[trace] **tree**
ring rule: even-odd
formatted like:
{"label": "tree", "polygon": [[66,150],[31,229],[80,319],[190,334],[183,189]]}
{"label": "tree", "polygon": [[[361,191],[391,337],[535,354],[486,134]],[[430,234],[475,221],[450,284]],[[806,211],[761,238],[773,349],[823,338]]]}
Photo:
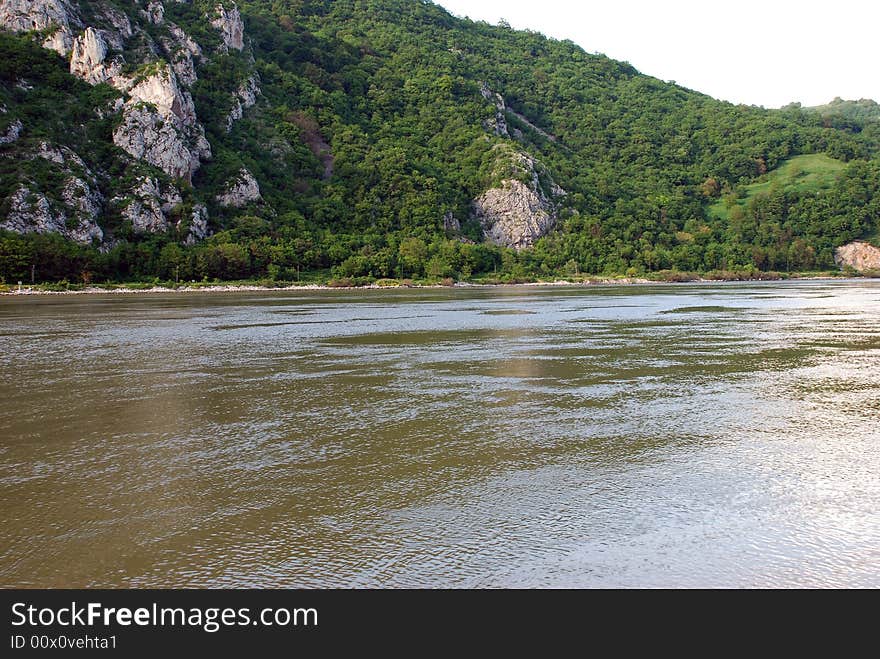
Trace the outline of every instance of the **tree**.
{"label": "tree", "polygon": [[417,276],[423,272],[424,264],[427,257],[427,247],[425,243],[421,238],[411,237],[401,241],[398,252],[402,276]]}

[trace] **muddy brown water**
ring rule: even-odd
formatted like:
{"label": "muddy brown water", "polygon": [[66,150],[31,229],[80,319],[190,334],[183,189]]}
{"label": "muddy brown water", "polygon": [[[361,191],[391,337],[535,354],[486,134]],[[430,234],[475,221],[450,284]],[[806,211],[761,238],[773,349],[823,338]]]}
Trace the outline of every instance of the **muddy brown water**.
{"label": "muddy brown water", "polygon": [[4,298],[0,308],[0,586],[31,586],[233,587],[880,586],[880,281],[807,282],[570,288],[534,287]]}

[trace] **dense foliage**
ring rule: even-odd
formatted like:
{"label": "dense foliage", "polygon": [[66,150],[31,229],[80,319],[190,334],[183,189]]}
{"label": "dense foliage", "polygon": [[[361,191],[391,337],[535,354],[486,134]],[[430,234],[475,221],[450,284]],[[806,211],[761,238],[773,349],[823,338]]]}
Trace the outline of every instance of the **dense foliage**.
{"label": "dense foliage", "polygon": [[[809,110],[795,105],[779,110],[732,105],[640,74],[630,66],[535,33],[456,18],[431,3],[418,0],[239,0],[250,44],[246,52],[217,57],[200,67],[194,97],[215,155],[198,173],[186,198],[209,204],[215,234],[203,244],[185,248],[177,235],[136,237],[107,221],[123,240],[107,251],[74,246],[52,236],[0,235],[0,276],[10,281],[29,277],[35,263],[35,278],[76,280],[297,278],[312,270],[338,277],[470,277],[491,271],[509,279],[579,273],[641,273],[660,270],[809,270],[833,267],[833,248],[855,238],[874,235],[880,215],[880,131],[872,106]],[[0,36],[0,99],[10,110],[3,123],[21,115],[44,136],[77,147],[92,167],[103,172],[108,196],[117,177],[131,176],[131,169],[107,140],[112,119],[98,119],[93,111],[115,93],[103,86],[92,88],[66,74],[61,59],[18,36]],[[485,128],[496,110],[479,92],[483,82],[506,99],[508,125],[521,133],[518,147],[540,160],[565,191],[558,227],[533,248],[519,253],[480,243],[480,229],[470,217],[470,201],[494,183],[495,145],[512,141]],[[772,185],[753,195],[754,188],[796,155],[822,153],[841,164],[826,186]],[[245,165],[260,182],[265,202],[236,212],[217,208],[213,201],[221,183]],[[260,101],[228,135],[222,121],[246,67],[255,66],[263,87]],[[201,41],[213,38],[203,15],[212,3],[196,1],[191,4],[166,3],[167,16]],[[0,195],[8,195],[10,169],[21,162],[0,157]],[[442,217],[449,213],[462,220],[462,234],[446,234]],[[37,96],[20,88],[22,77],[41,92]],[[729,212],[710,211],[723,202]]]}

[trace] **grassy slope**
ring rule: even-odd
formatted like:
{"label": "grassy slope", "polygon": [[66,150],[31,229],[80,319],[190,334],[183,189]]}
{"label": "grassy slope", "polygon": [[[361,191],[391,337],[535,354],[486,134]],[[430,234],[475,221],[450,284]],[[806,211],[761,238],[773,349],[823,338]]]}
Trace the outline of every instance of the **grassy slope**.
{"label": "grassy slope", "polygon": [[[794,157],[783,162],[779,167],[765,175],[761,180],[746,186],[737,203],[743,207],[756,195],[778,188],[800,192],[818,192],[832,187],[841,171],[845,168],[845,163],[824,154],[808,154]],[[723,199],[708,208],[710,216],[724,220],[729,219],[729,209]]]}

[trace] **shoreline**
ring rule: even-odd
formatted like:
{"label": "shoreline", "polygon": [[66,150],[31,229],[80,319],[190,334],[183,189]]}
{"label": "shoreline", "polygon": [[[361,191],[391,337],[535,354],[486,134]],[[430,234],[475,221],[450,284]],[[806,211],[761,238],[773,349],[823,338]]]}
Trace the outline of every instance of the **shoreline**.
{"label": "shoreline", "polygon": [[182,285],[177,287],[153,286],[146,288],[128,288],[124,284],[109,288],[90,286],[76,290],[42,290],[38,287],[24,286],[0,292],[0,297],[88,295],[153,295],[199,293],[275,292],[306,291],[402,290],[417,289],[492,288],[527,287],[559,287],[582,288],[605,286],[668,285],[808,281],[843,281],[872,278],[825,275],[810,275],[770,279],[757,278],[749,279],[716,279],[698,278],[679,281],[655,280],[644,278],[618,278],[596,279],[575,282],[564,280],[510,283],[457,282],[453,285],[437,284],[416,284],[389,286],[371,284],[360,286],[330,286],[322,284],[296,284],[285,286],[268,286],[256,284],[214,284],[199,286]]}

